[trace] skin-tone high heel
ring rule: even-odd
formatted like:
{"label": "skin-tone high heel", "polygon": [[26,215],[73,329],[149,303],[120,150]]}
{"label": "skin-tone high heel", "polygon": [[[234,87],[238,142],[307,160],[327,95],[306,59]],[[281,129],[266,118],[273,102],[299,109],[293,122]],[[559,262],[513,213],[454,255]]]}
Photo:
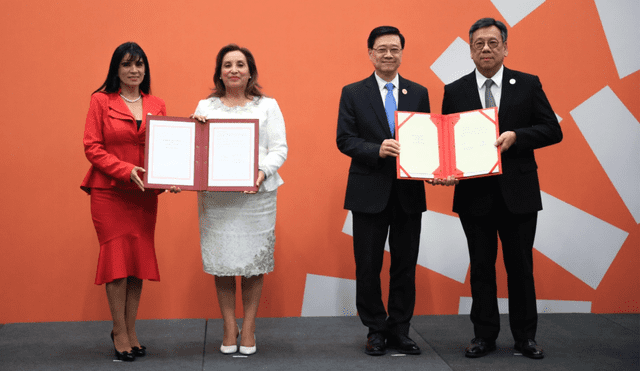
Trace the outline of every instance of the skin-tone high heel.
{"label": "skin-tone high heel", "polygon": [[116,350],[115,344],[113,330],[110,335],[111,339],[114,344],[115,357],[119,360],[122,361],[127,362],[131,362],[135,360],[135,358],[134,351],[130,352],[124,351],[125,352],[120,352]]}

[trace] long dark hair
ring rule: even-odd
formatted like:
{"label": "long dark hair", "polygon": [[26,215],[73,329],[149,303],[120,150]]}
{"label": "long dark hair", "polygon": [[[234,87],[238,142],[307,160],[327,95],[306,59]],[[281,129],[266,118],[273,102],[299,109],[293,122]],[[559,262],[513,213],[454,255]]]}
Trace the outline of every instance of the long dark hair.
{"label": "long dark hair", "polygon": [[128,61],[135,61],[142,59],[145,66],[145,74],[139,88],[144,94],[150,94],[150,68],[146,54],[138,44],[134,42],[126,42],[116,48],[112,56],[107,77],[105,81],[94,93],[99,92],[113,93],[119,91],[120,87],[120,80],[118,74],[119,67],[124,57],[128,55]]}
{"label": "long dark hair", "polygon": [[222,48],[217,55],[215,72],[213,78],[215,87],[209,97],[222,97],[226,95],[226,88],[221,78],[221,71],[223,58],[228,53],[234,51],[239,51],[243,53],[247,61],[249,69],[250,77],[244,92],[246,97],[248,98],[252,96],[262,97],[263,95],[260,89],[261,87],[258,83],[258,72],[254,57],[251,52],[247,49],[234,44],[229,44]]}

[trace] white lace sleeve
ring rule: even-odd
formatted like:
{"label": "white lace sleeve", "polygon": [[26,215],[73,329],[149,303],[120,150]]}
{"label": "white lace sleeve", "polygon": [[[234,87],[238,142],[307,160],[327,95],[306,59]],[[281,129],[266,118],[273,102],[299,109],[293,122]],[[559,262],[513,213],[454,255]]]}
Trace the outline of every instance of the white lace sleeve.
{"label": "white lace sleeve", "polygon": [[267,149],[267,155],[260,161],[259,168],[263,170],[268,177],[273,176],[282,165],[287,158],[288,148],[286,141],[286,133],[284,119],[276,100],[271,98],[267,110],[266,128],[267,134],[267,142],[265,146]]}

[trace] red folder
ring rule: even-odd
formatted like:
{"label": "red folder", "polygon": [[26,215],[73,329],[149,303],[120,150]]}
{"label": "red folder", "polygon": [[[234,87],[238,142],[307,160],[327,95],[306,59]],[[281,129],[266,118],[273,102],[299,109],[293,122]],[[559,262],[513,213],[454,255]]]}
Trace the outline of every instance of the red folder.
{"label": "red folder", "polygon": [[[205,124],[193,119],[186,118],[148,115],[146,119],[146,143],[144,184],[145,188],[169,189],[173,186],[190,191],[257,191],[255,184],[258,174],[259,138],[259,119],[208,119]],[[215,148],[210,148],[212,143],[220,139],[215,135],[225,135],[235,130],[242,131],[246,138],[250,138],[250,143],[242,142],[252,149],[246,153],[239,153],[242,176],[237,178],[233,173],[228,177],[216,178],[210,185],[210,171],[215,172],[219,168],[214,168],[220,162],[210,156],[216,156]],[[180,157],[179,165],[172,168],[165,166],[175,158]],[[238,170],[235,165],[227,163],[220,167]],[[224,144],[224,138],[218,143]],[[222,152],[221,156],[228,155]]]}
{"label": "red folder", "polygon": [[459,179],[502,174],[500,150],[493,145],[499,136],[499,131],[497,107],[490,108],[446,115],[396,111],[396,140],[400,142],[401,152],[397,159],[397,179],[411,179],[424,180],[436,178],[446,178],[452,175]]}

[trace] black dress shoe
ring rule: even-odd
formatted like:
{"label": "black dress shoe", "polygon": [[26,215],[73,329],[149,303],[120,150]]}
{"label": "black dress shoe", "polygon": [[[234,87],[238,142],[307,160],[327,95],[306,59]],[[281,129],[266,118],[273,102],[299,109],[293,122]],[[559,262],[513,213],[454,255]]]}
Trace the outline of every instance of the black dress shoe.
{"label": "black dress shoe", "polygon": [[[123,352],[118,352],[116,348],[115,347],[115,342],[114,345],[115,356],[118,360],[126,362],[131,362],[135,360],[135,356],[133,350],[130,352],[125,351]],[[114,337],[113,330],[110,335],[112,342],[114,342]]]}
{"label": "black dress shoe", "polygon": [[146,354],[146,347],[141,345],[140,347],[132,347],[132,352],[135,356],[136,357],[144,357]]}
{"label": "black dress shoe", "polygon": [[489,341],[485,339],[481,338],[475,338],[471,340],[471,344],[466,348],[465,352],[465,356],[469,358],[477,358],[482,357],[495,350],[496,350],[496,346],[495,341]]}
{"label": "black dress shoe", "polygon": [[387,344],[389,348],[393,348],[404,354],[418,355],[422,353],[420,349],[415,342],[406,335],[391,335],[388,340]]}
{"label": "black dress shoe", "polygon": [[386,354],[386,350],[385,339],[384,335],[380,333],[374,333],[368,337],[368,338],[365,350],[366,354],[374,356],[378,356]]}
{"label": "black dress shoe", "polygon": [[515,350],[521,352],[525,356],[532,359],[540,359],[544,358],[544,354],[543,350],[539,347],[535,341],[531,339],[527,339],[526,341],[516,342],[514,346]]}

